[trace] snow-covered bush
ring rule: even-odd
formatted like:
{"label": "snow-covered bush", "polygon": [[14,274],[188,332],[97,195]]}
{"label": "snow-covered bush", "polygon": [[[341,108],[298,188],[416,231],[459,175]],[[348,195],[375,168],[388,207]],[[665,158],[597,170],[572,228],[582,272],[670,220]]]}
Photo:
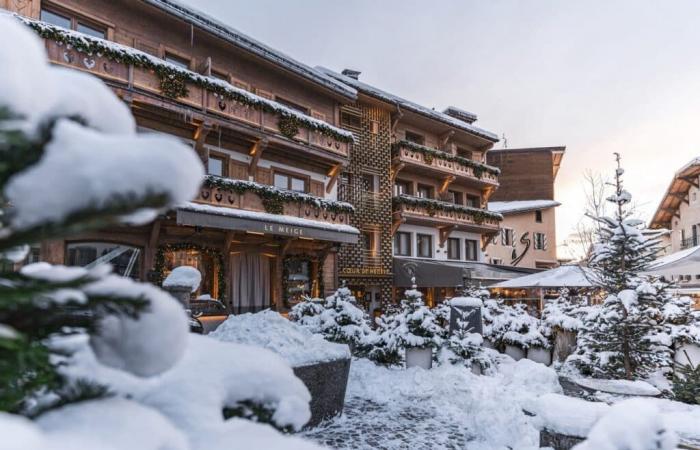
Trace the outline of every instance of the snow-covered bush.
{"label": "snow-covered bush", "polygon": [[548,348],[550,345],[548,340],[540,331],[541,325],[539,319],[528,314],[526,306],[522,304],[506,305],[504,300],[486,300],[482,311],[484,326],[484,337],[489,339],[498,348],[507,345],[513,345],[525,349],[532,347]]}
{"label": "snow-covered bush", "polygon": [[332,295],[328,297],[322,304],[316,299],[306,299],[294,307],[290,313],[289,319],[307,328],[311,332],[320,334],[329,341],[339,343],[348,344],[356,355],[365,354],[374,339],[374,333],[369,324],[369,318],[365,312],[356,306],[356,301],[350,290],[343,285]]}
{"label": "snow-covered bush", "polygon": [[576,332],[582,327],[583,323],[582,319],[588,311],[587,302],[585,298],[570,295],[568,289],[562,289],[556,299],[547,300],[542,311],[540,330],[544,336],[551,339],[557,330]]}
{"label": "snow-covered bush", "polygon": [[478,365],[482,372],[485,372],[492,368],[495,364],[491,354],[492,350],[483,348],[483,338],[481,334],[477,333],[471,328],[468,318],[457,317],[457,328],[449,335],[449,324],[447,334],[444,339],[443,344],[438,357],[438,361],[448,361],[453,364],[461,363],[469,367],[474,364]]}
{"label": "snow-covered bush", "polygon": [[430,347],[437,348],[441,345],[443,330],[438,323],[437,315],[424,304],[421,293],[414,284],[411,289],[407,290],[399,308],[392,313],[385,314],[377,320],[378,330],[369,354],[372,360],[389,364],[400,362],[400,350],[412,347]]}

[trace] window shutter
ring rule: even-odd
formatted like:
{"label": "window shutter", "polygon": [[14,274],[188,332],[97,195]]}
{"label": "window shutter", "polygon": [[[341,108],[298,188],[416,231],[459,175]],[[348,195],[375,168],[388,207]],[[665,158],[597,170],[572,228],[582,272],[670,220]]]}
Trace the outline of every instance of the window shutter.
{"label": "window shutter", "polygon": [[272,184],[271,176],[271,172],[270,169],[269,169],[258,167],[256,171],[255,180],[257,182],[261,184],[270,185]]}
{"label": "window shutter", "polygon": [[238,161],[232,160],[230,162],[229,174],[231,178],[241,180],[248,180],[248,176],[247,174],[248,168],[247,164]]}
{"label": "window shutter", "polygon": [[310,194],[319,197],[324,197],[324,183],[319,181],[314,180],[310,180]]}

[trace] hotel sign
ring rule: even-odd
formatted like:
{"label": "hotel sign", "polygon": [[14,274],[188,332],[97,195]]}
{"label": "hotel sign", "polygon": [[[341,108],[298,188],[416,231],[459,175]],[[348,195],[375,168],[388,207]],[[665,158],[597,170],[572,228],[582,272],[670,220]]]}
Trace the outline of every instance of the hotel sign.
{"label": "hotel sign", "polygon": [[177,225],[193,226],[229,230],[234,230],[258,234],[276,235],[320,240],[344,243],[358,243],[358,234],[343,230],[310,226],[303,226],[281,223],[285,216],[280,216],[280,222],[258,220],[251,218],[222,215],[201,211],[196,211],[184,209],[177,209]]}
{"label": "hotel sign", "polygon": [[391,275],[391,271],[385,269],[380,267],[345,267],[340,270],[340,276],[359,276],[382,275]]}

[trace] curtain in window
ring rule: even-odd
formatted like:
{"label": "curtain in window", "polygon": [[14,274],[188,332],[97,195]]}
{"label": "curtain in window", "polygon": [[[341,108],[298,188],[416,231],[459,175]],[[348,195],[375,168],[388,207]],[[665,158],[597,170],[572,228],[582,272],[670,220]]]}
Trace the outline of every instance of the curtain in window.
{"label": "curtain in window", "polygon": [[239,253],[231,256],[231,289],[232,295],[231,299],[232,309],[234,314],[238,314],[252,312],[257,312],[270,307],[270,259],[266,256],[254,253]]}

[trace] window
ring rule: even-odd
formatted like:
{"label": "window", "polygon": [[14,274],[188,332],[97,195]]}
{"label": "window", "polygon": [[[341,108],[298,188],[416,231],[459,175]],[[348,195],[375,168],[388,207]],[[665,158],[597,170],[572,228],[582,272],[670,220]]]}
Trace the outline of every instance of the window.
{"label": "window", "polygon": [[473,155],[472,151],[467,149],[458,147],[457,150],[457,155],[468,159],[472,159]]}
{"label": "window", "polygon": [[362,233],[362,243],[364,247],[365,252],[371,256],[376,256],[379,252],[379,245],[378,232],[375,230],[364,230]]}
{"label": "window", "polygon": [[310,113],[309,109],[303,106],[286,99],[276,96],[275,100],[279,103],[280,103],[294,110],[308,115]]}
{"label": "window", "polygon": [[42,8],[40,15],[40,19],[45,22],[68,29],[72,29],[71,19],[65,16]]}
{"label": "window", "polygon": [[208,295],[215,299],[223,299],[223,293],[218,292],[218,284],[219,262],[217,257],[197,249],[190,249],[188,250],[175,250],[165,252],[165,257],[163,274],[165,277],[175,268],[181,266],[190,266],[198,269],[202,277],[199,289],[195,292],[195,296]]}
{"label": "window", "polygon": [[478,244],[476,240],[466,239],[465,242],[465,252],[466,260],[471,261],[478,261]]}
{"label": "window", "polygon": [[501,229],[501,244],[506,246],[510,246],[513,245],[513,229],[508,228],[505,228]]}
{"label": "window", "polygon": [[467,206],[475,208],[481,208],[481,201],[479,196],[471,195],[467,194]]}
{"label": "window", "polygon": [[535,210],[535,221],[538,223],[542,223],[542,212],[541,210],[537,210],[536,212]]}
{"label": "window", "polygon": [[189,69],[190,64],[190,60],[171,53],[166,51],[163,59],[167,62],[181,68],[185,69]]}
{"label": "window", "polygon": [[67,255],[67,265],[91,268],[101,263],[108,263],[112,265],[114,273],[125,277],[140,278],[141,264],[141,251],[139,248],[126,245],[102,242],[82,242],[80,243],[68,243],[66,247]]}
{"label": "window", "polygon": [[286,263],[288,273],[287,278],[287,286],[285,294],[287,301],[293,304],[297,303],[305,297],[310,296],[312,292],[312,280],[311,263],[309,260],[301,258],[287,258]]}
{"label": "window", "polygon": [[79,21],[76,28],[78,32],[89,35],[95,37],[105,39],[106,37],[106,31],[102,28],[87,24],[83,22]]}
{"label": "window", "polygon": [[411,194],[410,183],[406,181],[398,180],[396,180],[394,186],[394,195],[398,196],[401,195],[409,195]]}
{"label": "window", "polygon": [[229,82],[229,77],[227,73],[222,72],[214,70],[210,70],[210,76],[217,79],[224,81]]}
{"label": "window", "polygon": [[346,128],[357,129],[361,129],[362,127],[361,116],[357,114],[345,110],[341,112],[340,118],[341,122],[341,126]]}
{"label": "window", "polygon": [[461,252],[460,239],[456,238],[448,238],[447,245],[448,259],[459,260],[461,259]]}
{"label": "window", "polygon": [[415,143],[420,145],[424,145],[425,141],[425,137],[422,135],[409,131],[405,131],[405,138],[407,141]]}
{"label": "window", "polygon": [[419,183],[417,190],[417,196],[420,198],[431,199],[432,197],[432,187],[425,185],[420,185]]}
{"label": "window", "polygon": [[106,28],[74,17],[42,8],[40,14],[40,19],[45,22],[61,27],[78,31],[78,32],[99,38],[106,39]]}
{"label": "window", "polygon": [[207,174],[212,175],[223,177],[224,175],[224,162],[223,158],[215,157],[210,156],[207,163]]}
{"label": "window", "polygon": [[457,191],[449,190],[448,193],[448,200],[453,203],[459,205],[463,205],[463,195],[461,192]]}
{"label": "window", "polygon": [[546,237],[544,233],[541,233],[538,232],[534,233],[534,249],[539,250],[546,250]]}
{"label": "window", "polygon": [[365,192],[369,192],[374,193],[378,192],[378,177],[373,174],[361,174],[362,178],[363,188]]}
{"label": "window", "polygon": [[411,234],[406,232],[397,232],[394,237],[394,254],[400,256],[411,256]]}
{"label": "window", "polygon": [[379,132],[379,122],[374,120],[371,120],[370,123],[370,132],[373,134],[378,134]]}
{"label": "window", "polygon": [[300,177],[288,174],[283,173],[275,172],[274,177],[274,186],[279,188],[284,189],[300,192],[306,192],[306,180]]}
{"label": "window", "polygon": [[424,234],[417,234],[417,257],[423,257],[428,258],[432,257],[432,236]]}
{"label": "window", "polygon": [[491,258],[491,263],[495,265],[501,265],[503,264],[503,260],[500,258]]}

